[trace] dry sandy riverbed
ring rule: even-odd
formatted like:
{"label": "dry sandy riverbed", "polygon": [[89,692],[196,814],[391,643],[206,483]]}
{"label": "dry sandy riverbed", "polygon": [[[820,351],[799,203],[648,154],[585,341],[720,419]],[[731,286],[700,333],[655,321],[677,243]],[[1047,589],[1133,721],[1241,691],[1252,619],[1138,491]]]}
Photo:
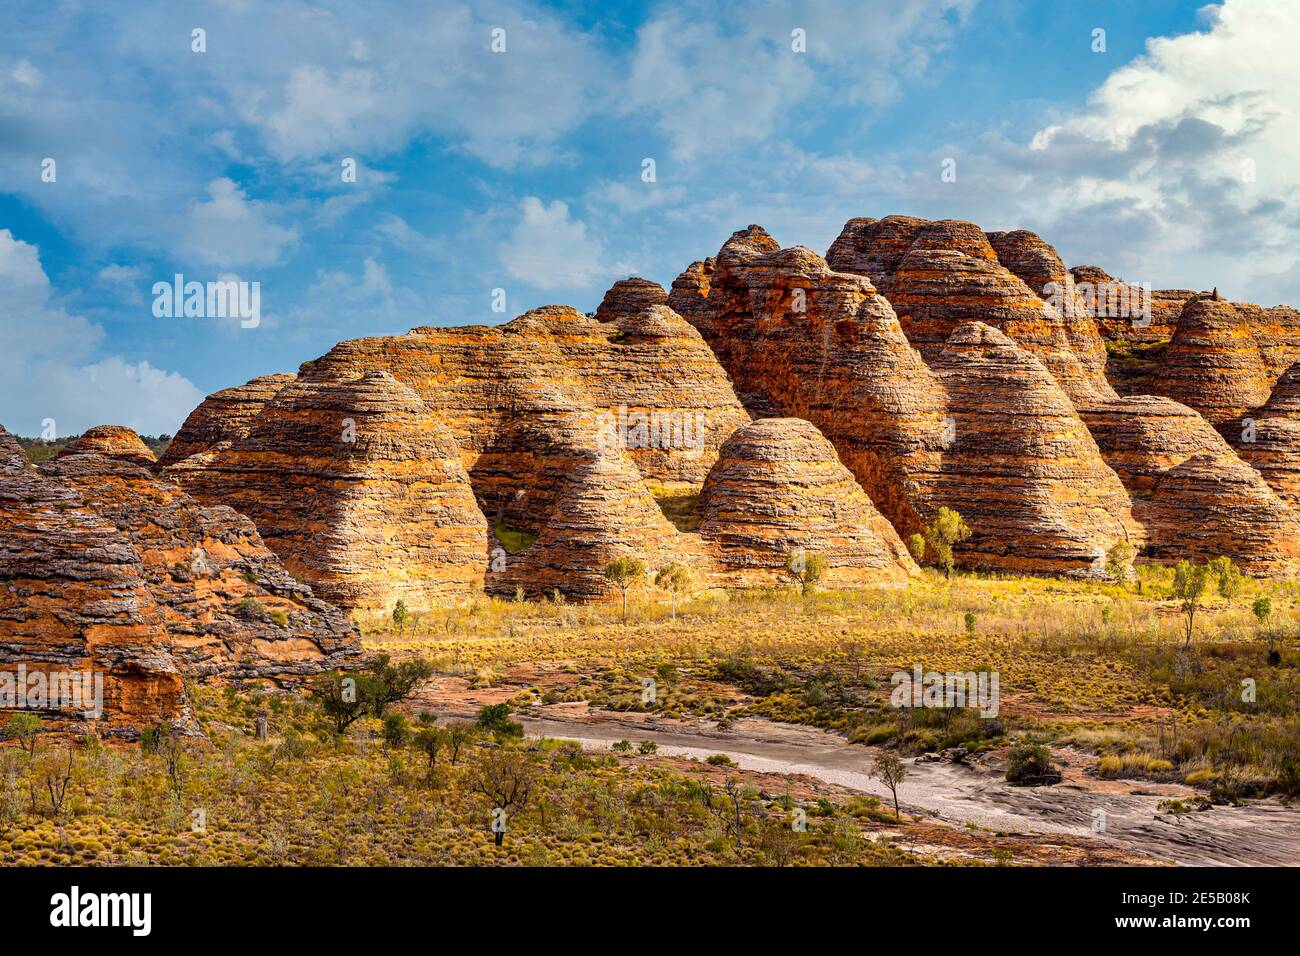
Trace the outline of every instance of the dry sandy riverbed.
{"label": "dry sandy riverbed", "polygon": [[[1156,810],[1161,799],[1194,797],[1192,788],[1132,781],[1102,781],[1080,774],[1069,751],[1060,754],[1066,765],[1065,781],[1052,787],[1011,787],[996,769],[943,762],[910,764],[908,777],[899,790],[900,801],[910,810],[958,825],[968,823],[998,832],[1062,834],[1092,838],[1127,851],[1183,865],[1300,865],[1300,808],[1283,806],[1275,800],[1254,802],[1247,806],[1176,815]],[[721,731],[712,722],[659,720],[640,714],[587,711],[585,707],[555,706],[528,708],[539,716],[518,715],[529,735],[571,739],[590,749],[604,749],[617,740],[654,741],[660,755],[703,759],[713,754],[727,754],[741,769],[764,773],[799,774],[859,792],[887,797],[887,790],[867,774],[873,750],[819,729],[746,718]],[[471,717],[474,711],[441,699],[430,708],[448,717]],[[1104,813],[1104,833],[1093,833],[1097,810]]]}

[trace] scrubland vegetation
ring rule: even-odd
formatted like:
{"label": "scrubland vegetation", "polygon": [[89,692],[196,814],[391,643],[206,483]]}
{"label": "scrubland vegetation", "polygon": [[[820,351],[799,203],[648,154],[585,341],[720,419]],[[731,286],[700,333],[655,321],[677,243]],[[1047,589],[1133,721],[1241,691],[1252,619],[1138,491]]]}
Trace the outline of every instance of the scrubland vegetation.
{"label": "scrubland vegetation", "polygon": [[[1191,783],[1205,806],[1300,792],[1300,592],[1295,585],[1234,579],[1221,591],[1208,570],[1188,637],[1186,569],[1144,567],[1123,584],[983,576],[930,570],[908,588],[848,593],[792,586],[761,593],[685,593],[651,585],[648,573],[628,588],[627,623],[621,601],[599,606],[483,599],[465,608],[383,615],[363,624],[364,637],[377,658],[353,680],[355,697],[347,701],[337,674],[295,692],[263,686],[190,687],[203,739],[156,728],[135,744],[108,744],[44,734],[21,714],[3,728],[11,744],[0,749],[0,851],[10,863],[611,865],[804,864],[902,865],[936,861],[916,840],[925,820],[872,797],[817,793],[800,780],[743,773],[725,755],[698,761],[665,757],[632,734],[609,752],[586,752],[572,742],[526,738],[517,718],[559,704],[730,724],[750,716],[826,728],[865,746],[863,767],[892,775],[914,755],[951,748],[1007,754],[1011,782],[1050,783],[1054,751],[1090,755],[1093,776]],[[917,666],[939,672],[998,671],[1001,712],[989,720],[968,709],[891,709],[890,674]],[[431,680],[445,692],[499,691],[500,702],[471,708],[477,719],[430,718],[423,692]],[[1020,851],[990,846],[970,859],[1014,863]]]}

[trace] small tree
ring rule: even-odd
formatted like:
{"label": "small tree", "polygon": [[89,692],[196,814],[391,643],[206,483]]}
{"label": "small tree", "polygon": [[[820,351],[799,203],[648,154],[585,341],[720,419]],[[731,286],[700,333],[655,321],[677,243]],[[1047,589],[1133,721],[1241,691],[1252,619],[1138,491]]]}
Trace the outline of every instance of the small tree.
{"label": "small tree", "polygon": [[349,676],[337,673],[321,675],[312,684],[313,693],[319,701],[323,712],[333,723],[335,732],[342,735],[356,720],[367,715],[383,720],[388,706],[406,701],[433,672],[432,664],[422,659],[413,658],[394,665],[388,654],[380,654],[371,660],[363,670]]}
{"label": "small tree", "polygon": [[367,713],[368,704],[360,690],[358,678],[334,673],[321,675],[313,681],[311,686],[313,695],[319,702],[322,712],[332,723],[335,734],[343,735],[350,725]]}
{"label": "small tree", "polygon": [[1209,567],[1215,577],[1217,592],[1226,600],[1231,601],[1239,596],[1245,585],[1245,578],[1229,557],[1221,556],[1210,562]]}
{"label": "small tree", "polygon": [[405,625],[408,619],[408,611],[404,601],[399,599],[395,605],[392,614],[392,621],[394,626],[398,631],[399,635],[403,633]]}
{"label": "small tree", "polygon": [[449,724],[446,729],[446,745],[449,752],[450,762],[455,767],[461,751],[466,744],[473,739],[476,733],[476,728],[474,724],[464,721],[457,721]]}
{"label": "small tree", "polygon": [[608,563],[604,570],[605,577],[620,589],[622,596],[623,623],[626,624],[628,611],[628,592],[632,586],[644,579],[646,572],[644,564],[637,558],[630,556],[622,556]]}
{"label": "small tree", "polygon": [[1137,552],[1128,541],[1122,539],[1115,542],[1106,553],[1105,573],[1108,579],[1117,584],[1124,585],[1133,574],[1133,562]]}
{"label": "small tree", "polygon": [[0,731],[0,738],[17,740],[24,751],[30,756],[34,756],[40,734],[43,728],[42,720],[33,713],[18,713],[11,716]]}
{"label": "small tree", "polygon": [[657,572],[655,579],[656,586],[668,590],[671,596],[672,620],[676,621],[676,606],[678,593],[690,593],[695,587],[694,575],[690,568],[674,561]]}
{"label": "small tree", "polygon": [[1280,663],[1280,656],[1275,646],[1275,635],[1272,629],[1268,627],[1268,621],[1272,613],[1272,602],[1268,596],[1260,596],[1252,603],[1252,612],[1262,628],[1266,628],[1265,633],[1268,644],[1268,661],[1271,666]]}
{"label": "small tree", "polygon": [[499,738],[518,738],[523,736],[523,725],[510,719],[510,709],[508,703],[503,702],[498,704],[484,705],[479,711],[476,722],[478,728],[491,732]]}
{"label": "small tree", "polygon": [[360,683],[360,687],[366,699],[372,716],[382,718],[387,707],[404,701],[413,695],[418,687],[433,675],[434,669],[431,663],[421,658],[412,658],[393,665],[388,654],[380,654],[370,661]]}
{"label": "small tree", "polygon": [[800,585],[801,593],[805,596],[811,594],[815,587],[825,576],[829,568],[829,560],[822,554],[804,550],[794,550],[788,555],[785,570],[788,576]]}
{"label": "small tree", "polygon": [[1180,603],[1180,609],[1185,617],[1185,644],[1190,645],[1193,636],[1194,618],[1206,589],[1208,576],[1208,567],[1194,565],[1186,560],[1179,560],[1175,566],[1174,572],[1173,593]]}
{"label": "small tree", "polygon": [[427,763],[427,778],[432,786],[434,779],[434,772],[438,755],[446,742],[447,732],[434,726],[436,719],[432,714],[421,714],[417,722],[419,727],[413,738],[413,743],[416,749],[425,756]]}
{"label": "small tree", "polygon": [[896,819],[901,822],[901,816],[897,793],[897,789],[907,776],[907,768],[897,754],[888,750],[879,750],[876,755],[871,766],[870,773],[871,777],[879,780],[890,789],[895,807]]}
{"label": "small tree", "polygon": [[386,714],[383,719],[382,734],[385,750],[392,748],[399,749],[405,746],[411,738],[411,731],[406,718],[404,714],[394,712]]}
{"label": "small tree", "polygon": [[958,512],[950,508],[940,507],[934,520],[923,531],[924,539],[938,566],[942,567],[946,577],[950,578],[954,565],[954,546],[970,538],[972,532]]}
{"label": "small tree", "polygon": [[485,796],[490,804],[492,812],[492,829],[497,847],[503,845],[505,834],[505,825],[508,817],[524,810],[538,779],[536,769],[526,755],[516,750],[502,747],[486,755],[478,767],[471,784],[471,790]]}
{"label": "small tree", "polygon": [[925,540],[920,533],[912,533],[906,540],[906,546],[914,561],[918,564],[922,564],[924,560],[926,547]]}

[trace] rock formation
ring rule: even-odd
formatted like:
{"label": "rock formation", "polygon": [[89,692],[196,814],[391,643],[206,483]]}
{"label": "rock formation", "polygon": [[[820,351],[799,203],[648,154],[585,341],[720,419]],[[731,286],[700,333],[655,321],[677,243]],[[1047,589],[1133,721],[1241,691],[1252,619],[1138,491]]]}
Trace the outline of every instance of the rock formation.
{"label": "rock formation", "polygon": [[156,465],[157,460],[153,452],[132,429],[121,426],[104,425],[92,428],[59,450],[59,457],[83,454],[93,454],[127,462],[148,468]]}
{"label": "rock formation", "polygon": [[[340,612],[316,599],[308,588],[292,579],[260,540],[251,522],[225,506],[203,508],[179,488],[131,462],[138,438],[126,429],[99,436],[38,469],[30,466],[9,434],[0,429],[0,667],[63,672],[88,670],[103,675],[105,710],[94,726],[103,733],[131,735],[161,719],[189,721],[182,677],[294,679],[348,663],[361,654],[355,630]],[[91,446],[127,453],[119,458],[87,452]],[[46,716],[75,720],[67,710]]]}
{"label": "rock formation", "polygon": [[878,511],[837,456],[834,448],[811,423],[798,419],[761,419],[736,431],[724,444],[700,495],[700,533],[706,541],[716,544],[725,581],[748,584],[761,579],[772,585],[786,579],[784,572],[790,555],[798,551],[823,555],[830,565],[824,582],[830,586],[900,583],[917,570],[895,529]]}
{"label": "rock formation", "polygon": [[246,437],[227,446],[189,457],[164,471],[202,501],[227,504],[254,521],[263,538],[291,574],[309,583],[320,597],[345,608],[389,612],[400,599],[412,611],[458,601],[482,591],[487,557],[487,527],[474,499],[457,447],[440,417],[411,389],[384,371],[373,370],[349,380],[301,379],[283,388],[250,424]]}
{"label": "rock formation", "polygon": [[1242,459],[1255,468],[1278,496],[1300,514],[1300,363],[1296,363],[1280,377],[1267,404],[1245,420],[1239,432],[1230,435],[1233,444]]}
{"label": "rock formation", "polygon": [[1134,518],[1143,526],[1148,540],[1146,557],[1169,562],[1184,558],[1203,561],[1222,555],[1230,557],[1248,572],[1260,576],[1290,575],[1300,568],[1300,528],[1296,515],[1259,475],[1235,454],[1220,434],[1199,414],[1169,399],[1153,396],[1135,396],[1084,408],[1081,413],[1107,461],[1131,493]]}
{"label": "rock formation", "polygon": [[236,442],[246,437],[252,421],[280,390],[295,380],[294,375],[278,374],[256,378],[245,384],[219,391],[208,397],[189,415],[161,458],[161,465],[170,465],[199,452],[206,451],[223,442]]}
{"label": "rock formation", "polygon": [[1267,401],[1272,382],[1263,356],[1253,333],[1240,312],[1225,300],[1211,295],[1191,299],[1184,308],[1151,385],[1154,392],[1174,399],[1201,413],[1212,424],[1222,429],[1239,430],[1246,414]]}
{"label": "rock formation", "polygon": [[1143,534],[1131,518],[1129,498],[1117,475],[1104,462],[1096,443],[1063,390],[1039,360],[1004,334],[982,323],[967,323],[956,328],[932,363],[947,393],[952,435],[934,495],[962,512],[974,534],[962,551],[966,564],[1032,573],[1098,574],[1103,570],[1106,550],[1120,538],[1139,544]]}
{"label": "rock formation", "polygon": [[[1052,249],[1030,232],[986,234],[973,223],[951,220],[930,222],[909,217],[888,217],[881,221],[851,220],[827,254],[833,268],[866,274],[892,305],[909,340],[928,362],[937,355],[950,335],[962,322],[979,321],[998,329],[1039,358],[1070,396],[1077,400],[1111,394],[1104,377],[1104,346],[1089,317],[1077,308],[1071,277]],[[1059,304],[1047,304],[1042,296],[1056,295]],[[1002,248],[996,251],[991,238]]]}
{"label": "rock formation", "polygon": [[[1031,353],[989,327],[957,323],[944,340],[913,349],[890,305],[866,276],[833,272],[823,259],[802,248],[781,250],[763,230],[753,226],[734,235],[714,259],[691,266],[676,282],[669,302],[699,328],[730,372],[748,406],[811,421],[832,441],[845,465],[902,535],[916,531],[942,505],[976,517],[982,530],[961,552],[968,564],[1082,574],[1098,573],[1098,557],[1119,538],[1139,533],[1128,515],[1126,496],[1055,379]],[[982,233],[945,224],[935,239],[956,237],[989,261],[994,253]],[[916,320],[913,331],[925,340],[942,328],[937,307]],[[997,282],[1023,288],[1023,283],[995,264]],[[950,261],[974,257],[964,252],[936,257]],[[896,220],[884,220],[893,235],[903,231]],[[934,368],[921,358],[928,347]],[[974,274],[984,267],[961,262]],[[909,251],[898,259],[900,276]],[[1040,301],[1034,321],[1044,321]]]}
{"label": "rock formation", "polygon": [[927,519],[923,495],[938,473],[946,432],[946,400],[935,376],[909,344],[890,305],[865,276],[833,272],[821,257],[800,247],[783,250],[757,225],[734,234],[715,258],[692,265],[674,282],[669,304],[698,328],[731,376],[745,405],[758,415],[805,418],[820,429],[880,511],[905,535],[919,529]]}

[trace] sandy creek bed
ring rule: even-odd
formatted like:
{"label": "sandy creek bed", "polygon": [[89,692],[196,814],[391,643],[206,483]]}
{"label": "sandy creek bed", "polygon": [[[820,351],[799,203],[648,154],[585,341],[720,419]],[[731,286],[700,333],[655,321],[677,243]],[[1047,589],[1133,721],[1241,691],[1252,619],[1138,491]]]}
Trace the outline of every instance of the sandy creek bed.
{"label": "sandy creek bed", "polygon": [[[970,823],[996,831],[1060,833],[1088,836],[1134,852],[1185,865],[1300,865],[1300,807],[1286,807],[1274,800],[1255,802],[1247,806],[1178,815],[1157,812],[1157,803],[1171,796],[1191,796],[1195,791],[1181,786],[1086,780],[1070,773],[1061,785],[1037,788],[1010,787],[995,771],[942,762],[909,764],[909,775],[899,789],[900,800],[908,809],[930,811],[936,818],[958,824]],[[887,789],[867,775],[872,750],[822,730],[745,718],[724,731],[706,722],[653,721],[639,715],[604,712],[569,715],[547,713],[545,717],[520,716],[528,735],[571,739],[590,749],[604,749],[616,740],[655,741],[660,755],[703,759],[712,754],[726,754],[742,769],[768,773],[799,774],[856,791],[887,797]],[[470,717],[473,712],[444,706],[433,708],[447,717]],[[1104,811],[1105,833],[1092,834],[1096,810]]]}

